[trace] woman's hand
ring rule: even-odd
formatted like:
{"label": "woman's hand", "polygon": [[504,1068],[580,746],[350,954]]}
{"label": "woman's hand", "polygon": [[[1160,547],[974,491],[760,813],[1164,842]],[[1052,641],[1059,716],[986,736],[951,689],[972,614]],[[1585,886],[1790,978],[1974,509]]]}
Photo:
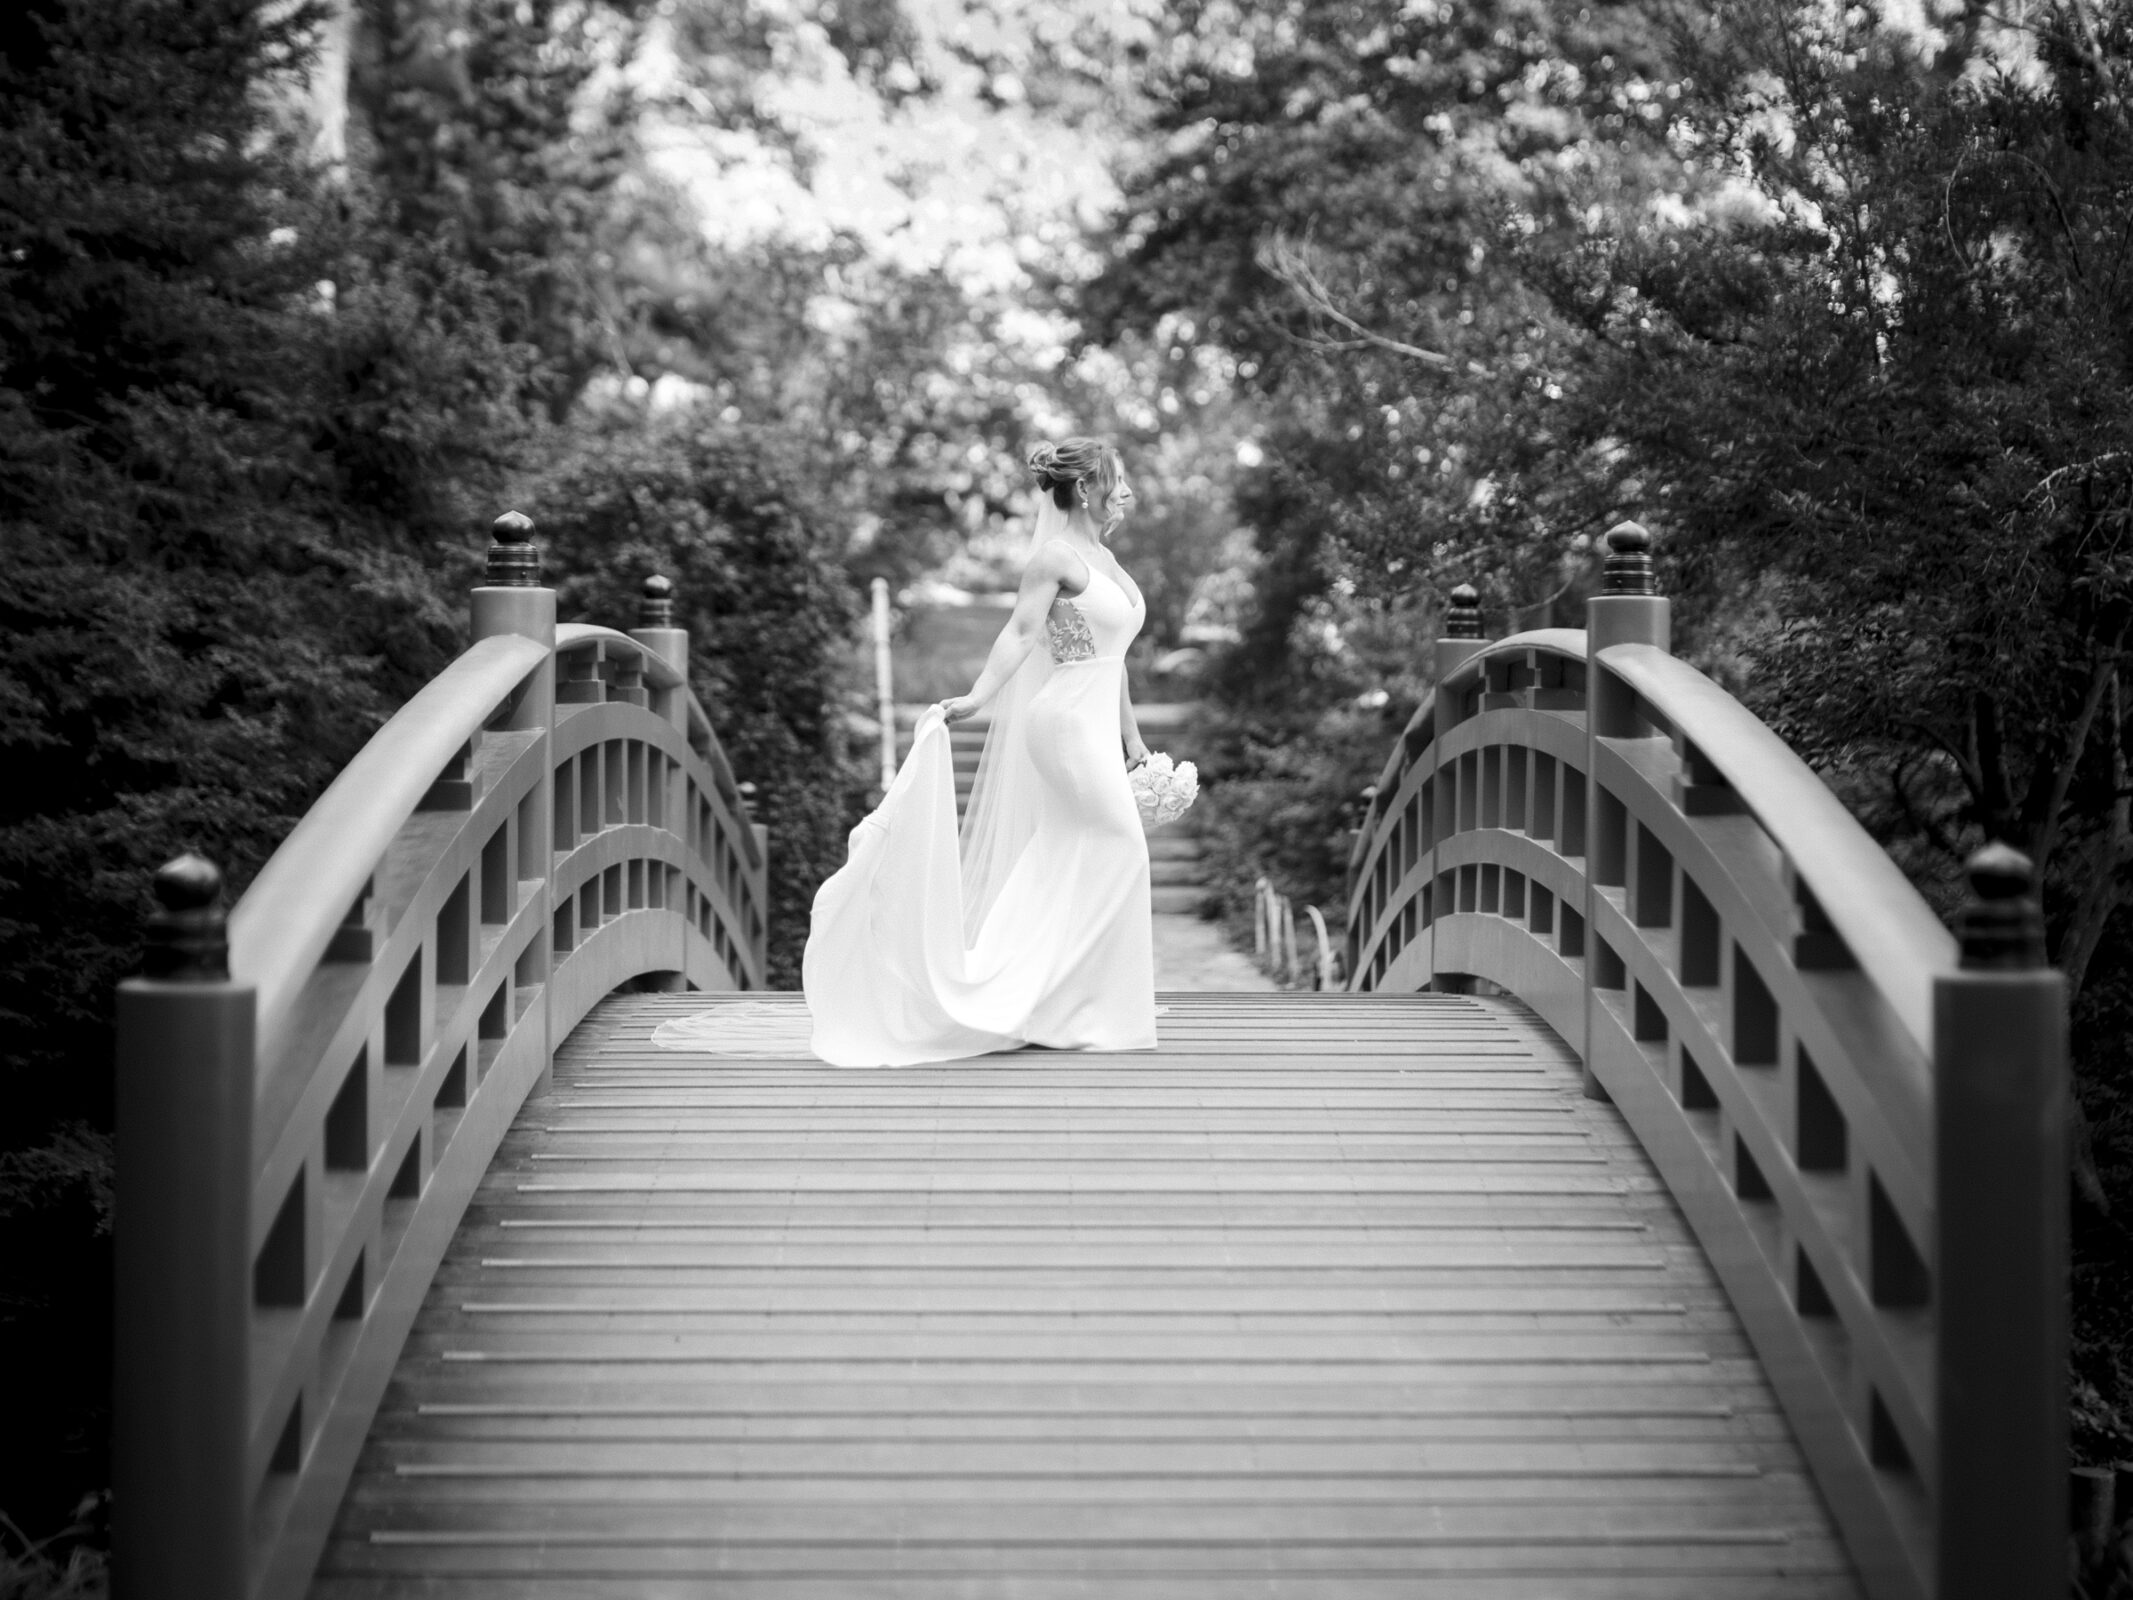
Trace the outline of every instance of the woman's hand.
{"label": "woman's hand", "polygon": [[983,703],[973,696],[950,697],[939,703],[946,722],[951,724],[967,720],[977,714],[983,707]]}
{"label": "woman's hand", "polygon": [[1151,753],[1144,741],[1136,737],[1126,744],[1126,765],[1129,772],[1135,769],[1149,759]]}

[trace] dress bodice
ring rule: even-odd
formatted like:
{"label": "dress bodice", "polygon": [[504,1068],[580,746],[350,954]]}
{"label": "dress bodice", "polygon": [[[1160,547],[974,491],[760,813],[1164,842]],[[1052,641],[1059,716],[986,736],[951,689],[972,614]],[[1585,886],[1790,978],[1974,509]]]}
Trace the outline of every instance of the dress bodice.
{"label": "dress bodice", "polygon": [[1046,620],[1046,644],[1055,662],[1062,663],[1093,659],[1122,657],[1145,619],[1145,602],[1137,592],[1130,592],[1116,579],[1085,560],[1091,579],[1078,596],[1060,595],[1055,600]]}

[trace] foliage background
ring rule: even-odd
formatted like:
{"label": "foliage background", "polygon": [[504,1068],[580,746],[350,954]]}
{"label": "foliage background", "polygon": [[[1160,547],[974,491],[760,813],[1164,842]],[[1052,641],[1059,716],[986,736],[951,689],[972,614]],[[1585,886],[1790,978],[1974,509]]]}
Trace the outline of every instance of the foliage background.
{"label": "foliage background", "polygon": [[1077,251],[1076,207],[1108,179],[1071,132],[1103,100],[1090,45],[1107,8],[1028,19],[985,9],[673,0],[29,0],[0,10],[0,771],[0,1076],[0,1365],[19,1375],[0,1461],[0,1514],[59,1565],[101,1540],[109,1347],[110,988],[134,967],[152,868],[187,847],[221,863],[233,896],[360,742],[464,644],[464,600],[495,512],[514,503],[534,514],[565,617],[626,623],[647,570],[674,577],[701,695],[772,836],[771,975],[794,983],[812,888],[837,861],[866,789],[852,752],[851,628],[865,578],[909,579],[1011,514],[1028,431],[1072,421],[1032,381],[1060,353],[1063,322],[1023,310],[1033,279],[1018,242],[1040,232]]}
{"label": "foliage background", "polygon": [[1259,873],[1339,923],[1356,798],[1420,697],[1442,592],[1475,582],[1494,632],[1578,620],[1601,530],[1633,514],[1656,532],[1680,649],[1780,727],[1941,906],[1968,848],[2009,836],[2041,862],[2054,952],[2076,982],[2077,1441],[2092,1460],[2133,1455],[2133,1122],[2128,627],[2133,246],[2133,3],[1761,0],[1410,0],[481,0],[27,0],[0,11],[0,771],[0,1363],[46,1380],[19,1390],[0,1467],[0,1510],[58,1550],[99,1539],[111,1180],[108,991],[134,964],[147,873],[183,846],[215,856],[236,888],[390,708],[455,652],[488,518],[514,502],[535,515],[566,616],[626,621],[647,569],[675,576],[703,697],[773,832],[773,974],[792,981],[807,902],[866,797],[871,735],[850,637],[865,584],[996,586],[1019,565],[1022,452],[1033,435],[1100,431],[1124,444],[1141,503],[1119,546],[1150,598],[1152,651],[1198,648],[1210,843],[1234,921]]}
{"label": "foliage background", "polygon": [[[1964,855],[1991,836],[2028,850],[2042,875],[2052,950],[2075,992],[2076,1439],[2085,1459],[2133,1452],[2128,1327],[2133,1118],[2128,1062],[2129,712],[2121,684],[2128,624],[2133,172],[2133,7],[2076,0],[2004,10],[1964,3],[1553,6],[1524,0],[1384,9],[1340,0],[1190,0],[1167,29],[1107,263],[1079,295],[1091,338],[1179,329],[1222,348],[1259,420],[1236,501],[1258,561],[1242,642],[1214,681],[1228,737],[1214,798],[1233,891],[1262,869],[1297,899],[1331,905],[1343,891],[1338,825],[1376,769],[1358,718],[1407,706],[1437,596],[1462,579],[1481,588],[1493,632],[1576,619],[1601,529],[1635,515],[1658,535],[1663,588],[1675,597],[1677,646],[1782,730],[1945,911]],[[1400,614],[1413,623],[1404,653],[1375,650],[1374,632]]]}

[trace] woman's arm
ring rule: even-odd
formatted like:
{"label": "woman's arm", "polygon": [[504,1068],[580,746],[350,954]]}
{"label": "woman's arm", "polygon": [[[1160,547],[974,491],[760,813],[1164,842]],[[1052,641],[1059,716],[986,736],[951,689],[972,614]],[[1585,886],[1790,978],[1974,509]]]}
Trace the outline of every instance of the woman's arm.
{"label": "woman's arm", "polygon": [[1128,675],[1122,663],[1120,675],[1120,723],[1128,771],[1145,761],[1150,753],[1140,734],[1131,704]]}
{"label": "woman's arm", "polygon": [[1034,553],[1023,577],[1012,614],[993,645],[981,674],[969,694],[940,702],[949,723],[968,719],[986,706],[1021,665],[1041,631],[1054,601],[1080,560],[1056,541],[1049,541]]}

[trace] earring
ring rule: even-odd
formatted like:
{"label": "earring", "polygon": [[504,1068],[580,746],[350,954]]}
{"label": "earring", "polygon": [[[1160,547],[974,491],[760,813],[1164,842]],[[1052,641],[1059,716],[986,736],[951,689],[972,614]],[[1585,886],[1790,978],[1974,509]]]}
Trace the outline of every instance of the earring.
{"label": "earring", "polygon": [[1077,487],[1080,504],[1085,510],[1090,505],[1086,480],[1078,480]]}

